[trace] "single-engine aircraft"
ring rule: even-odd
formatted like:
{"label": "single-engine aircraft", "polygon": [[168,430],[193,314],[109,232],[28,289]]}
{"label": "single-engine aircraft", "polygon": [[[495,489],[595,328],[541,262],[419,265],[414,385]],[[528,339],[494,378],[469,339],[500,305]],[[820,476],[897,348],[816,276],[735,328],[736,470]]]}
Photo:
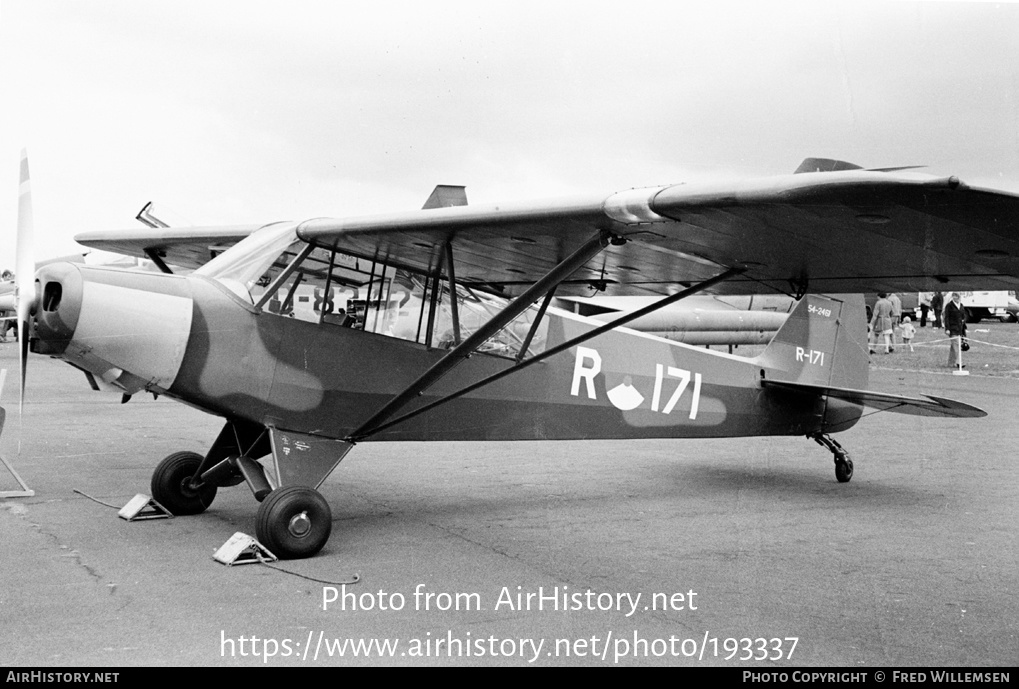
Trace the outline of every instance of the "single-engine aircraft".
{"label": "single-engine aircraft", "polygon": [[[86,246],[152,259],[163,273],[140,273],[65,263],[45,265],[19,291],[18,314],[34,352],[63,360],[129,395],[145,391],[171,397],[224,419],[223,429],[205,453],[175,452],[158,464],[151,481],[152,496],[176,515],[201,513],[211,505],[219,488],[246,483],[258,501],[256,537],[283,559],[312,556],[325,545],[332,529],[330,507],[316,489],[357,443],[371,441],[692,438],[777,435],[806,436],[832,452],[838,482],[850,481],[854,462],[832,435],[855,425],[866,407],[918,415],[978,418],[986,413],[968,404],[936,397],[911,397],[867,391],[869,354],[862,292],[940,289],[1015,289],[1019,284],[1019,197],[899,168],[869,170],[839,161],[808,158],[794,174],[727,183],[679,184],[542,202],[467,206],[463,187],[438,186],[421,211],[220,228],[168,227],[80,234],[76,239]],[[720,294],[789,294],[800,300],[763,353],[750,359],[679,343],[624,328],[626,323],[697,292]],[[550,306],[554,295],[590,295],[592,288],[606,295],[661,295],[654,303],[605,324]],[[30,221],[27,163],[23,161],[19,237]]]}

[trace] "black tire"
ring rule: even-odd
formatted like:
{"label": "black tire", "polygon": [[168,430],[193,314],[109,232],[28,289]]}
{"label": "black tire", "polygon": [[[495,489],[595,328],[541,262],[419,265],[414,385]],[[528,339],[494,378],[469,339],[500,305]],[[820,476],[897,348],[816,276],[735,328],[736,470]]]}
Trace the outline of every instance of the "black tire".
{"label": "black tire", "polygon": [[313,489],[301,486],[292,486],[273,490],[260,505],[256,517],[256,539],[280,559],[296,559],[310,557],[318,553],[329,539],[332,525],[331,509],[322,495]]}
{"label": "black tire", "polygon": [[843,483],[849,482],[853,475],[853,465],[852,461],[847,455],[844,459],[835,461],[835,472],[838,482]]}
{"label": "black tire", "polygon": [[162,460],[156,468],[151,479],[151,487],[152,497],[173,514],[179,516],[201,514],[213,503],[218,488],[214,485],[205,485],[197,490],[190,488],[189,483],[201,464],[203,456],[194,452],[184,451],[171,454]]}

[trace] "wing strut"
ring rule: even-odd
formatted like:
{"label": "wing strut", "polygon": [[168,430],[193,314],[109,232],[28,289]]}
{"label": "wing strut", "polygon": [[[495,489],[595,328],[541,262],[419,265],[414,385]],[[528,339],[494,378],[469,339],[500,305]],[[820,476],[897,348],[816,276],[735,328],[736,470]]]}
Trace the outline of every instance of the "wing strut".
{"label": "wing strut", "polygon": [[461,333],[458,308],[458,304],[456,294],[456,287],[454,266],[452,245],[451,241],[447,241],[445,247],[448,283],[449,281],[450,304],[452,319],[454,342],[458,346],[461,342]]}
{"label": "wing strut", "polygon": [[158,250],[148,246],[144,251],[151,261],[158,267],[161,272],[168,274],[172,274],[172,270],[168,266],[159,254]]}
{"label": "wing strut", "polygon": [[265,290],[259,300],[255,305],[255,309],[261,309],[270,299],[297,268],[312,252],[316,247],[309,243],[302,250]]}
{"label": "wing strut", "polygon": [[[492,375],[446,396],[387,422],[382,418],[376,422],[376,417],[383,417],[380,412],[345,439],[350,442],[357,442],[432,409],[440,405],[462,396],[536,363],[666,306],[744,272],[746,267],[732,267],[717,275],[655,302],[641,309],[630,313],[532,357],[500,372]],[[451,357],[446,356],[435,368]],[[397,399],[408,395],[406,390]],[[499,319],[508,322],[513,319]]]}
{"label": "wing strut", "polygon": [[518,365],[526,356],[531,342],[543,318],[545,313],[555,294],[556,288],[555,285],[546,295],[523,342],[521,344],[519,353],[516,359]]}
{"label": "wing strut", "polygon": [[537,299],[571,275],[606,247],[610,241],[610,233],[602,231],[592,237],[572,254],[557,265],[497,314],[451,350],[402,392],[395,396],[364,423],[345,439],[350,442],[355,442],[376,432],[380,426],[398,411],[469,356],[479,347],[534,303]]}
{"label": "wing strut", "polygon": [[429,296],[429,312],[426,330],[425,344],[427,348],[431,349],[433,342],[435,321],[441,288],[440,283],[445,253],[441,253],[439,257],[435,272],[431,277],[432,283],[432,290]]}

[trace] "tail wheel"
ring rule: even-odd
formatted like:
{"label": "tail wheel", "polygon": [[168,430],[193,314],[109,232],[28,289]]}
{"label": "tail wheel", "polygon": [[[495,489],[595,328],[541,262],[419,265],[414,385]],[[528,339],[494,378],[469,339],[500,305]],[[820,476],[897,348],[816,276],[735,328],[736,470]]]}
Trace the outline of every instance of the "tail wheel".
{"label": "tail wheel", "polygon": [[196,489],[191,487],[191,482],[204,457],[198,453],[185,451],[172,454],[163,459],[156,468],[151,479],[151,490],[153,498],[175,515],[182,516],[202,513],[211,505],[216,495],[217,489],[215,485],[204,485]]}
{"label": "tail wheel", "polygon": [[313,489],[301,486],[291,486],[273,490],[260,505],[256,517],[256,536],[258,541],[281,559],[294,559],[311,557],[321,550],[330,536],[332,523],[331,510],[322,495]]}
{"label": "tail wheel", "polygon": [[837,480],[842,483],[849,482],[853,475],[853,463],[846,452],[845,457],[836,459],[835,464],[835,472]]}

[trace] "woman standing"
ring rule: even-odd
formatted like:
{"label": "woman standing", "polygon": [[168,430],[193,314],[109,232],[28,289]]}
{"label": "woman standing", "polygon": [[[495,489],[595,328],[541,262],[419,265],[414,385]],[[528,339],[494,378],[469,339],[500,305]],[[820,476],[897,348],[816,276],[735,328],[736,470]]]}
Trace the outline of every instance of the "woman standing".
{"label": "woman standing", "polygon": [[872,339],[870,351],[871,354],[876,353],[875,348],[880,337],[884,338],[886,354],[894,351],[891,340],[893,329],[893,321],[892,316],[893,306],[892,302],[888,300],[886,293],[879,293],[879,298],[874,307],[871,322]]}

